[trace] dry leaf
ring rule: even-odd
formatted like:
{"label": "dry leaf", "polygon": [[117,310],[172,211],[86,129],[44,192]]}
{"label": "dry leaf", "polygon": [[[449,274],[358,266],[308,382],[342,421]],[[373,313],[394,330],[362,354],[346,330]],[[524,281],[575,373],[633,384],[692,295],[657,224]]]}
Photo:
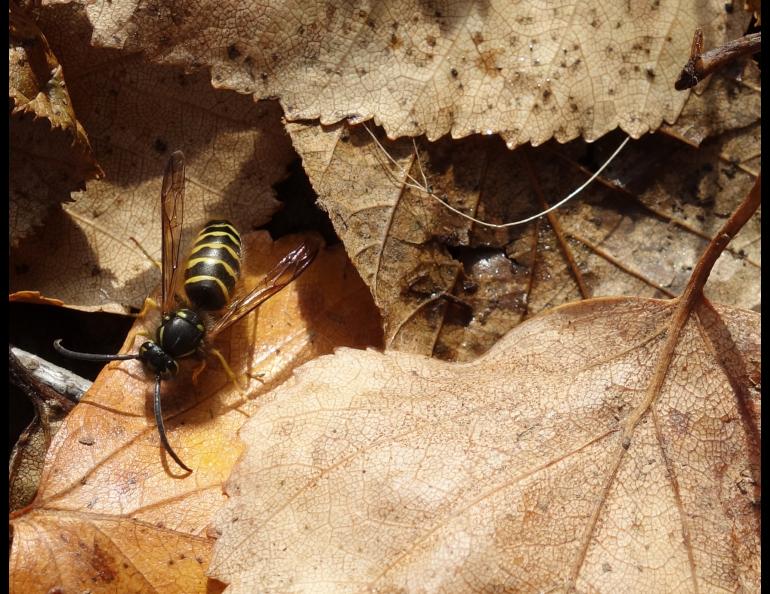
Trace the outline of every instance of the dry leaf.
{"label": "dry leaf", "polygon": [[33,291],[18,291],[9,295],[9,302],[31,303],[56,306],[62,306],[65,304],[60,300],[47,298],[42,296],[39,292]]}
{"label": "dry leaf", "polygon": [[[241,450],[236,434],[241,424],[261,407],[261,394],[282,382],[295,366],[342,345],[363,347],[381,342],[378,316],[366,290],[340,248],[324,250],[299,279],[259,308],[258,313],[237,324],[216,343],[240,378],[250,375],[247,394],[236,391],[213,358],[195,388],[188,377],[193,360],[183,364],[178,380],[163,384],[164,417],[170,442],[182,459],[195,470],[190,476],[180,471],[162,452],[153,416],[151,400],[152,383],[137,361],[110,364],[61,428],[49,452],[38,496],[31,506],[12,517],[11,590],[21,592],[46,592],[55,586],[65,591],[117,591],[204,592],[208,586],[204,574],[213,538],[205,531],[212,515],[225,499],[221,488]],[[298,241],[290,236],[272,244],[265,232],[243,236],[248,255],[244,264],[245,286],[250,286]],[[142,338],[135,335],[141,325],[127,340],[126,346],[136,350]],[[144,327],[154,330],[150,319]]]}
{"label": "dry leaf", "polygon": [[702,94],[691,93],[680,115],[674,124],[664,124],[660,130],[695,146],[699,146],[705,138],[718,135],[723,132],[756,124],[761,119],[761,84],[759,68],[753,60],[748,60],[710,78],[707,89]]}
{"label": "dry leaf", "polygon": [[[682,291],[692,268],[692,264],[708,238],[712,238],[755,181],[760,169],[760,125],[758,121],[751,126],[730,132],[704,142],[698,151],[672,143],[639,143],[607,170],[606,177],[632,195],[637,196],[646,216],[643,220],[631,213],[622,219],[612,233],[601,232],[585,222],[574,228],[573,236],[590,239],[582,248],[584,255],[590,245],[598,245],[675,294]],[[716,264],[705,290],[708,297],[716,302],[761,311],[761,212],[758,212],[742,229]],[[594,288],[594,295],[633,294],[630,285],[622,285],[622,277],[605,276]],[[606,209],[580,203],[579,210],[583,221],[590,221],[595,216],[606,216]],[[595,255],[586,259],[586,266],[600,272],[596,267],[599,257]]]}
{"label": "dry leaf", "polygon": [[756,26],[761,26],[761,0],[744,0],[744,9],[752,12],[754,17],[756,21]]}
{"label": "dry leaf", "polygon": [[37,492],[46,454],[52,439],[63,421],[74,406],[74,402],[59,392],[37,380],[29,370],[9,347],[9,380],[23,391],[25,396],[31,400],[35,410],[34,418],[19,437],[11,452],[9,463],[9,510],[14,511],[31,503]]}
{"label": "dry leaf", "polygon": [[245,231],[267,222],[279,206],[270,187],[286,175],[286,166],[294,156],[288,139],[280,126],[280,109],[275,102],[253,103],[250,98],[212,89],[205,73],[187,77],[178,69],[147,65],[140,55],[88,48],[90,29],[80,6],[46,6],[39,11],[39,22],[66,68],[71,93],[91,137],[107,178],[89,184],[86,192],[74,195],[75,202],[52,214],[39,235],[22,244],[12,255],[11,290],[35,290],[79,308],[124,313],[129,306],[138,307],[158,282],[159,272],[132,240],[132,236],[157,260],[161,254],[160,182],[168,157],[172,150],[183,149],[188,163],[184,237],[192,237],[209,218],[228,218]]}
{"label": "dry leaf", "polygon": [[[229,584],[228,593],[351,592],[675,592],[758,591],[760,582],[759,487],[759,314],[698,301],[669,358],[660,356],[673,327],[678,301],[607,297],[561,307],[519,326],[474,363],[450,364],[406,353],[341,350],[303,366],[240,431],[249,447],[226,486],[231,499],[216,520],[219,532],[209,574]],[[663,362],[671,363],[660,390],[653,390]]]}
{"label": "dry leaf", "polygon": [[64,78],[62,68],[44,36],[35,22],[24,13],[15,3],[11,2],[9,6],[9,97],[12,103],[12,114],[29,114],[37,118],[45,118],[52,129],[59,129],[68,133],[71,143],[81,151],[81,157],[91,161],[78,164],[84,169],[80,173],[85,176],[95,174],[100,171],[93,158],[87,136],[74,111]]}
{"label": "dry leaf", "polygon": [[[461,218],[427,195],[411,187],[406,172],[423,185],[423,169],[435,195],[456,209],[485,221],[500,223],[524,219],[552,205],[584,182],[621,142],[614,136],[590,145],[580,142],[508,151],[500,139],[477,136],[453,142],[420,143],[419,162],[411,142],[382,142],[399,166],[388,164],[384,153],[360,127],[289,124],[287,128],[322,205],[328,211],[337,232],[383,314],[388,347],[455,360],[468,360],[478,356],[525,317],[562,303],[599,295],[673,296],[685,286],[695,257],[752,185],[758,168],[759,123],[706,142],[700,151],[666,138],[649,137],[627,146],[604,177],[571,202],[541,220],[505,230],[488,230]],[[709,290],[723,303],[750,308],[759,306],[759,217],[754,218],[720,262]],[[727,148],[740,138],[742,145],[735,149]]]}
{"label": "dry leaf", "polygon": [[579,2],[546,7],[529,3],[430,3],[393,1],[374,3],[301,2],[285,0],[266,9],[260,5],[234,7],[223,3],[116,3],[100,0],[87,6],[96,45],[147,52],[153,59],[192,68],[210,66],[213,85],[265,97],[279,97],[289,120],[318,119],[329,125],[347,117],[360,121],[374,117],[392,137],[426,134],[431,140],[450,132],[456,138],[482,131],[500,132],[511,145],[545,142],[552,137],[564,142],[581,135],[590,141],[619,126],[635,138],[677,117],[687,95],[673,90],[673,81],[688,57],[694,29],[702,26],[708,44],[718,45],[744,29],[749,16],[738,11],[729,16],[722,1],[705,0],[682,3],[667,0],[646,4],[619,4],[609,8],[603,3]]}
{"label": "dry leaf", "polygon": [[101,176],[102,172],[94,157],[85,131],[76,117],[63,75],[63,70],[47,41],[35,23],[12,1],[9,6],[9,112],[11,128],[10,172],[11,176],[10,199],[10,238],[12,247],[31,233],[33,228],[39,226],[52,206],[68,199],[70,190],[82,188],[86,180]]}

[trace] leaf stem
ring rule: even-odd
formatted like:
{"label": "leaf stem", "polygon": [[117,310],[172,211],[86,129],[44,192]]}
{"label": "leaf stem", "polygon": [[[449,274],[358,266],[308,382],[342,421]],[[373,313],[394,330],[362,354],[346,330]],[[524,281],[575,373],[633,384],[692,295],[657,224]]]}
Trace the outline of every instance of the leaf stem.
{"label": "leaf stem", "polygon": [[702,298],[703,288],[717,260],[732,239],[751,217],[759,206],[761,190],[761,173],[746,197],[712,240],[697,263],[682,295],[677,298],[678,303],[673,314],[668,335],[659,355],[655,371],[643,401],[627,418],[623,434],[623,448],[628,447],[635,426],[653,403],[659,393],[664,381],[676,346],[683,328],[696,302]]}
{"label": "leaf stem", "polygon": [[728,244],[753,215],[760,205],[761,183],[761,172],[744,200],[736,209],[707,247],[694,269],[690,279],[681,299],[691,301],[699,297],[715,263]]}

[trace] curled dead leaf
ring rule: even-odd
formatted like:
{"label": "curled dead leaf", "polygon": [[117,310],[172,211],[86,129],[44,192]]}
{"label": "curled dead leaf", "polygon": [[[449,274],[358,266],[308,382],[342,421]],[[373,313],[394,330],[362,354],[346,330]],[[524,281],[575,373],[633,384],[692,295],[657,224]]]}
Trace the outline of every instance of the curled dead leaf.
{"label": "curled dead leaf", "polygon": [[37,291],[19,291],[9,294],[9,302],[14,302],[33,303],[57,306],[63,306],[64,302],[58,299],[47,298],[43,296]]}
{"label": "curled dead leaf", "polygon": [[42,224],[49,211],[54,205],[68,200],[70,191],[82,188],[87,180],[100,177],[104,174],[95,159],[86,132],[76,116],[64,77],[63,70],[46,39],[34,21],[17,6],[16,2],[10,2],[9,8],[9,112],[11,129],[10,142],[10,200],[10,238],[12,247]]}
{"label": "curled dead leaf", "polygon": [[[9,378],[12,384],[21,389],[24,396],[32,402],[35,412],[33,419],[19,437],[12,450],[9,463],[9,510],[13,511],[30,504],[37,492],[46,454],[52,439],[61,424],[75,404],[71,395],[84,387],[88,382],[81,382],[77,385],[69,385],[59,384],[61,392],[43,384],[32,370],[39,363],[31,360],[30,354],[9,347]],[[45,371],[50,375],[52,366]]]}
{"label": "curled dead leaf", "polygon": [[[55,586],[71,592],[97,587],[136,588],[140,591],[204,592],[213,584],[204,576],[213,539],[207,530],[212,515],[225,499],[221,487],[242,449],[236,437],[239,426],[262,406],[261,395],[282,382],[295,366],[342,345],[361,347],[380,344],[379,318],[367,291],[340,248],[324,250],[302,276],[221,337],[217,344],[240,379],[249,381],[246,394],[238,393],[213,359],[195,387],[188,377],[193,361],[184,362],[178,380],[162,384],[167,433],[176,451],[195,472],[181,475],[161,449],[152,412],[151,382],[136,361],[109,364],[96,380],[93,387],[62,425],[48,454],[37,499],[12,517],[11,587],[13,591],[44,592]],[[244,286],[251,286],[296,242],[290,236],[273,244],[265,232],[245,236]],[[142,338],[136,335],[141,330],[154,331],[154,318],[138,324],[127,340],[126,349],[136,349]]]}

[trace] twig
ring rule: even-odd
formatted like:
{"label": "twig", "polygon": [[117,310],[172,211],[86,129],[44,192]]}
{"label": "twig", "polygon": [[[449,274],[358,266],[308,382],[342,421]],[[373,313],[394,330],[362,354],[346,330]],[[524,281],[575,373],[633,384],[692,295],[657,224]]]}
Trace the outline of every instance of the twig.
{"label": "twig", "polygon": [[721,46],[703,53],[703,33],[701,29],[696,29],[693,39],[690,57],[674,85],[676,90],[685,90],[695,86],[706,77],[742,56],[756,53],[761,50],[761,32],[753,33],[728,42]]}
{"label": "twig", "polygon": [[10,347],[11,370],[16,369],[19,376],[26,375],[28,379],[22,383],[37,383],[50,388],[58,394],[73,402],[77,403],[85,392],[91,387],[91,382],[65,369],[55,365],[37,356],[16,347]]}

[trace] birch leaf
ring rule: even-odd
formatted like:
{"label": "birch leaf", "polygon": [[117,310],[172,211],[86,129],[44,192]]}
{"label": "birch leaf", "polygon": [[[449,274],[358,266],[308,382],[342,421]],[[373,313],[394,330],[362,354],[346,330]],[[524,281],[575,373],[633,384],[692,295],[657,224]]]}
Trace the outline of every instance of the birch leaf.
{"label": "birch leaf", "polygon": [[672,84],[689,55],[693,30],[702,26],[709,47],[720,44],[744,28],[749,16],[737,10],[729,16],[723,2],[714,0],[662,1],[644,4],[627,3],[614,5],[578,0],[556,6],[505,2],[467,3],[401,1],[347,3],[280,1],[267,8],[259,4],[235,7],[219,2],[170,2],[160,7],[148,0],[127,4],[99,0],[88,5],[96,45],[146,53],[153,59],[190,68],[209,67],[214,85],[251,94],[256,98],[279,97],[289,120],[316,119],[327,125],[347,118],[366,120],[374,117],[391,138],[424,134],[432,140],[448,133],[457,138],[478,132],[500,133],[511,146],[529,142],[538,145],[554,137],[562,143],[580,136],[592,141],[618,126],[635,138],[660,126],[663,121],[674,122],[688,94],[675,92]]}

